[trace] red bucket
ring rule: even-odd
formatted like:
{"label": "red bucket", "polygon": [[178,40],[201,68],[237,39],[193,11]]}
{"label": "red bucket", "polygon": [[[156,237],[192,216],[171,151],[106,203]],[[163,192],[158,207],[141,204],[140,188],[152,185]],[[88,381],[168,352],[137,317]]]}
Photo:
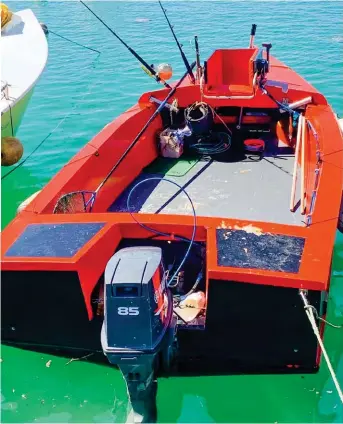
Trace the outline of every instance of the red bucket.
{"label": "red bucket", "polygon": [[250,152],[263,152],[265,148],[265,143],[263,140],[259,139],[246,139],[244,142],[245,149]]}

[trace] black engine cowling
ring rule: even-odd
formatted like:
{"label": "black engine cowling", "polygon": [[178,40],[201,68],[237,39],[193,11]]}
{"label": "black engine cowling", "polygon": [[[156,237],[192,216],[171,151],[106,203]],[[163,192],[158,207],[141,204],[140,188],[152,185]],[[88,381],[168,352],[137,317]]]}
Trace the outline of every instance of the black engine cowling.
{"label": "black engine cowling", "polygon": [[169,362],[170,353],[175,333],[176,321],[173,317],[173,305],[171,292],[166,286],[164,269],[162,259],[162,250],[158,247],[126,247],[118,251],[109,261],[105,270],[104,309],[104,320],[101,333],[102,348],[110,363],[119,366],[127,383],[130,398],[135,417],[135,423],[144,420],[153,421],[155,417],[156,374],[161,359],[164,364]]}

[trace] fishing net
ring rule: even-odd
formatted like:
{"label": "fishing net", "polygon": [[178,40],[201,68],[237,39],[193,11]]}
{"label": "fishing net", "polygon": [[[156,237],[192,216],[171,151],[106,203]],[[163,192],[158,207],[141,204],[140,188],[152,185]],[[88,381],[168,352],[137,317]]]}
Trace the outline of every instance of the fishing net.
{"label": "fishing net", "polygon": [[94,203],[95,197],[95,192],[89,191],[74,191],[76,192],[71,192],[63,195],[59,198],[55,205],[53,212],[54,214],[81,213],[91,212],[92,207]]}

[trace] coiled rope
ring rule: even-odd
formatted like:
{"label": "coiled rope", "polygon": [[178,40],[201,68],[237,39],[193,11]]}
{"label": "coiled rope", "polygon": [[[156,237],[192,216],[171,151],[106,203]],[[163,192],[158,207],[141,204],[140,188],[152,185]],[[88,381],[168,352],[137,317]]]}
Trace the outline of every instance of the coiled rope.
{"label": "coiled rope", "polygon": [[[190,148],[194,150],[201,155],[209,156],[218,154],[223,153],[230,149],[231,145],[231,139],[230,135],[224,132],[216,132],[199,138],[197,143],[191,144]],[[213,141],[216,137],[219,141]]]}
{"label": "coiled rope", "polygon": [[[201,101],[195,103],[185,111],[185,115],[186,121],[198,121],[202,119],[208,115],[210,109],[212,113],[212,117],[216,116],[222,123],[226,129],[227,133],[223,132],[219,132],[213,133],[211,132],[200,137],[197,142],[190,145],[190,148],[194,150],[199,154],[204,155],[214,155],[218,154],[223,153],[230,149],[231,145],[231,140],[232,132],[225,122],[210,104],[202,101],[202,95],[201,97]],[[194,109],[199,107],[202,112],[202,116],[198,118],[191,117],[191,113]],[[218,139],[217,141],[214,141],[214,137]]]}
{"label": "coiled rope", "polygon": [[[317,339],[328,367],[330,373],[332,378],[339,397],[343,405],[343,394],[335,373],[332,366],[328,355],[318,329],[313,311],[314,307],[311,305],[309,303],[304,290],[300,290],[299,293],[302,300],[304,304],[304,308],[315,335]],[[335,325],[334,328],[341,328]],[[331,323],[329,324],[334,326]]]}

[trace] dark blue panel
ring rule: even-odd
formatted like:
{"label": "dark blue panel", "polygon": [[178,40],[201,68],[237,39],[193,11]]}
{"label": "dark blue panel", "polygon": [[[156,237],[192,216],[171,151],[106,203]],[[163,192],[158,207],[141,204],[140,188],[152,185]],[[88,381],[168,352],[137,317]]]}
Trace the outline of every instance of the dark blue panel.
{"label": "dark blue panel", "polygon": [[305,241],[305,238],[274,234],[264,234],[258,235],[241,230],[217,229],[217,262],[219,266],[262,269],[283,272],[298,273]]}
{"label": "dark blue panel", "polygon": [[24,231],[6,252],[5,256],[10,257],[71,257],[75,255],[81,247],[83,247],[106,223],[67,223],[65,224],[29,224]]}

